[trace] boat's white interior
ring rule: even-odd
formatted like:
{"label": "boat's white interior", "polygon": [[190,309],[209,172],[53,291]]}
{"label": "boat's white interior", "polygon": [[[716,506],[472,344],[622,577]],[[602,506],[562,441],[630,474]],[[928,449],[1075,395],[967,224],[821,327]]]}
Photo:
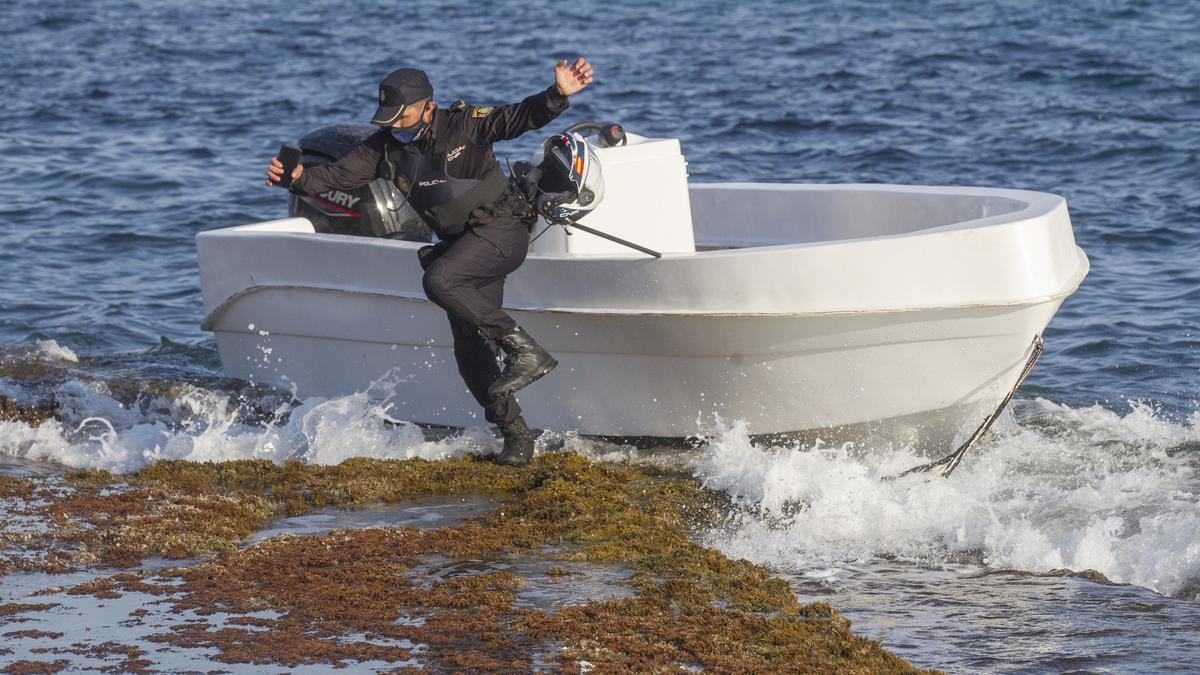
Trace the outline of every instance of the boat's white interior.
{"label": "boat's white interior", "polygon": [[[1058,196],[1026,191],[985,188],[930,187],[863,184],[839,185],[737,183],[688,185],[686,165],[677,139],[651,139],[630,134],[628,146],[597,149],[605,179],[605,194],[599,206],[580,223],[664,253],[677,254],[752,247],[829,242],[899,236],[939,228],[966,228],[1025,219],[1049,212],[1062,201]],[[574,228],[569,236],[561,227],[547,227],[543,220],[535,229],[530,255],[584,257],[643,256],[628,248]],[[284,220],[238,228],[242,230],[312,232],[301,221]]]}
{"label": "boat's white interior", "polygon": [[690,186],[691,217],[696,245],[701,248],[734,248],[896,236],[933,228],[980,225],[983,219],[1006,220],[1032,207],[1031,200],[985,193],[1002,191],[981,189],[974,193],[960,188],[938,188],[872,185],[827,186],[817,185],[720,184]]}
{"label": "boat's white interior", "polygon": [[[1056,198],[1013,190],[875,185],[715,184],[688,185],[686,164],[677,138],[653,139],[629,133],[626,146],[594,149],[604,173],[605,197],[580,223],[664,253],[687,253],[706,250],[851,240],[894,236],[937,228],[984,225],[989,219],[1008,220],[1029,217],[1036,201],[1045,210],[1053,207]],[[582,231],[568,237],[561,228],[551,228],[531,245],[532,254],[638,255],[627,248]]]}

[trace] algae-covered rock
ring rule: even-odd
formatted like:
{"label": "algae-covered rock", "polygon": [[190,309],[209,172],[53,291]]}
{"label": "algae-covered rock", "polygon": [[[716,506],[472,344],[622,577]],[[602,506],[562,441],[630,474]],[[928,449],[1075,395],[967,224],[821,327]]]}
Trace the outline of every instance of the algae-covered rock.
{"label": "algae-covered rock", "polygon": [[[75,493],[53,500],[68,530],[74,521],[88,525],[74,534],[106,564],[125,565],[145,555],[185,555],[218,550],[216,557],[198,565],[159,572],[118,575],[77,587],[73,592],[107,596],[133,590],[164,596],[179,611],[232,614],[226,626],[191,622],[156,635],[157,642],[215,649],[216,659],[230,663],[323,664],[338,666],[374,659],[420,665],[438,671],[522,672],[535,666],[576,672],[584,661],[604,672],[643,672],[687,668],[721,672],[911,672],[913,668],[872,641],[852,634],[849,623],[826,604],[802,605],[786,583],[764,568],[696,544],[690,534],[721,519],[729,501],[684,473],[627,465],[600,464],[573,453],[548,453],[520,469],[501,467],[470,456],[446,461],[354,459],[333,467],[248,461],[218,463],[160,462],[120,481],[99,472],[73,473]],[[236,544],[273,516],[302,514],[316,508],[402,501],[427,495],[487,495],[501,500],[499,509],[450,527],[423,529],[408,527],[339,530],[323,535],[281,535],[242,549]],[[561,579],[578,560],[631,569],[627,584],[634,595],[548,611],[513,604],[526,579],[506,569],[461,567],[461,562],[548,557],[552,576]],[[276,619],[249,615],[271,609]],[[424,644],[420,651],[395,645]]]}
{"label": "algae-covered rock", "polygon": [[22,422],[31,426],[38,426],[50,419],[59,419],[56,410],[56,404],[52,401],[43,401],[33,404],[20,404],[7,397],[0,395],[0,421],[13,421]]}

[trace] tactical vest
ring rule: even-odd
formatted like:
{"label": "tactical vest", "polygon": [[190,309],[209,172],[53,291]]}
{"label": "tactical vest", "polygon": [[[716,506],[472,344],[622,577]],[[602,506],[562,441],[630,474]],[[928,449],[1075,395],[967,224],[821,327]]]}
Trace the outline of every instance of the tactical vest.
{"label": "tactical vest", "polygon": [[[450,176],[447,167],[448,127],[448,113],[439,109],[434,114],[432,152],[422,153],[408,152],[388,140],[385,173],[408,198],[409,202],[428,226],[442,239],[459,235],[469,227],[472,214],[478,209],[488,209],[502,199],[508,191],[508,180],[497,163],[481,179],[463,179]],[[489,214],[485,211],[476,215],[481,217]]]}

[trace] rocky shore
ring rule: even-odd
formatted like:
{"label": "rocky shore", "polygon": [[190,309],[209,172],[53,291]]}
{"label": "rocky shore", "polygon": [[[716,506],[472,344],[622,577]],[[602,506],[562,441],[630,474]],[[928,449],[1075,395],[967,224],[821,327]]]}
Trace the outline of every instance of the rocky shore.
{"label": "rocky shore", "polygon": [[[825,603],[801,604],[787,583],[760,567],[696,544],[689,534],[718,525],[731,507],[723,494],[705,490],[685,472],[643,466],[596,463],[572,453],[545,453],[523,469],[502,468],[470,455],[448,461],[352,459],[334,467],[249,460],[220,463],[161,461],[127,476],[91,471],[21,476],[0,474],[0,574],[12,579],[72,573],[83,582],[45,587],[0,604],[0,671],[53,673],[86,659],[110,672],[155,672],[167,653],[201,649],[213,666],[247,664],[288,669],[321,666],[354,666],[386,671],[571,672],[646,672],[684,668],[713,672],[912,672],[914,668],[869,639],[852,634],[850,623]],[[279,534],[248,543],[250,536],[282,518],[438,497],[486,497],[494,506],[451,524],[353,527],[311,534]],[[90,619],[72,616],[66,598],[92,598],[99,612],[125,611],[119,623],[146,636],[128,644],[67,639],[55,624]],[[619,573],[618,594],[550,606],[520,601],[522,589],[563,587],[600,569]],[[192,618],[159,625],[147,615],[155,610]]]}

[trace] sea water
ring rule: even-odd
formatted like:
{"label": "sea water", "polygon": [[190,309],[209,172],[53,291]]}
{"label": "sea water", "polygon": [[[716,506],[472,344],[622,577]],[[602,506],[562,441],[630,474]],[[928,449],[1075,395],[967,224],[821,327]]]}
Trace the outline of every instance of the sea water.
{"label": "sea water", "polygon": [[[1200,5],[1192,2],[808,3],[491,3],[211,3],[104,1],[69,7],[20,0],[0,6],[0,270],[0,394],[20,403],[52,401],[62,421],[0,423],[0,451],[9,472],[55,471],[66,465],[126,472],[162,458],[205,460],[248,458],[336,463],[352,455],[431,459],[496,451],[500,444],[482,427],[433,439],[394,419],[387,381],[339,399],[300,398],[223,378],[211,336],[198,330],[202,314],[193,237],[199,231],[282,217],[286,194],[263,187],[265,163],[280,145],[319,125],[369,119],[379,78],[396,67],[426,68],[443,105],[457,98],[488,105],[516,101],[550,84],[553,62],[582,53],[596,68],[596,81],[546,133],[585,119],[618,121],[633,133],[680,138],[692,182],[858,182],[1015,187],[1065,195],[1078,241],[1092,259],[1091,274],[1046,330],[1047,352],[1009,410],[948,481],[879,480],[921,461],[907,447],[779,447],[752,444],[743,420],[700,420],[695,431],[711,439],[707,447],[677,455],[710,487],[730,494],[737,509],[703,538],[726,553],[769,565],[807,600],[825,599],[852,619],[857,629],[919,665],[962,671],[1200,671],[1200,439],[1197,377],[1200,354]],[[541,446],[582,451],[598,458],[661,461],[555,429]],[[525,159],[546,134],[539,131],[496,148],[502,158]]]}

